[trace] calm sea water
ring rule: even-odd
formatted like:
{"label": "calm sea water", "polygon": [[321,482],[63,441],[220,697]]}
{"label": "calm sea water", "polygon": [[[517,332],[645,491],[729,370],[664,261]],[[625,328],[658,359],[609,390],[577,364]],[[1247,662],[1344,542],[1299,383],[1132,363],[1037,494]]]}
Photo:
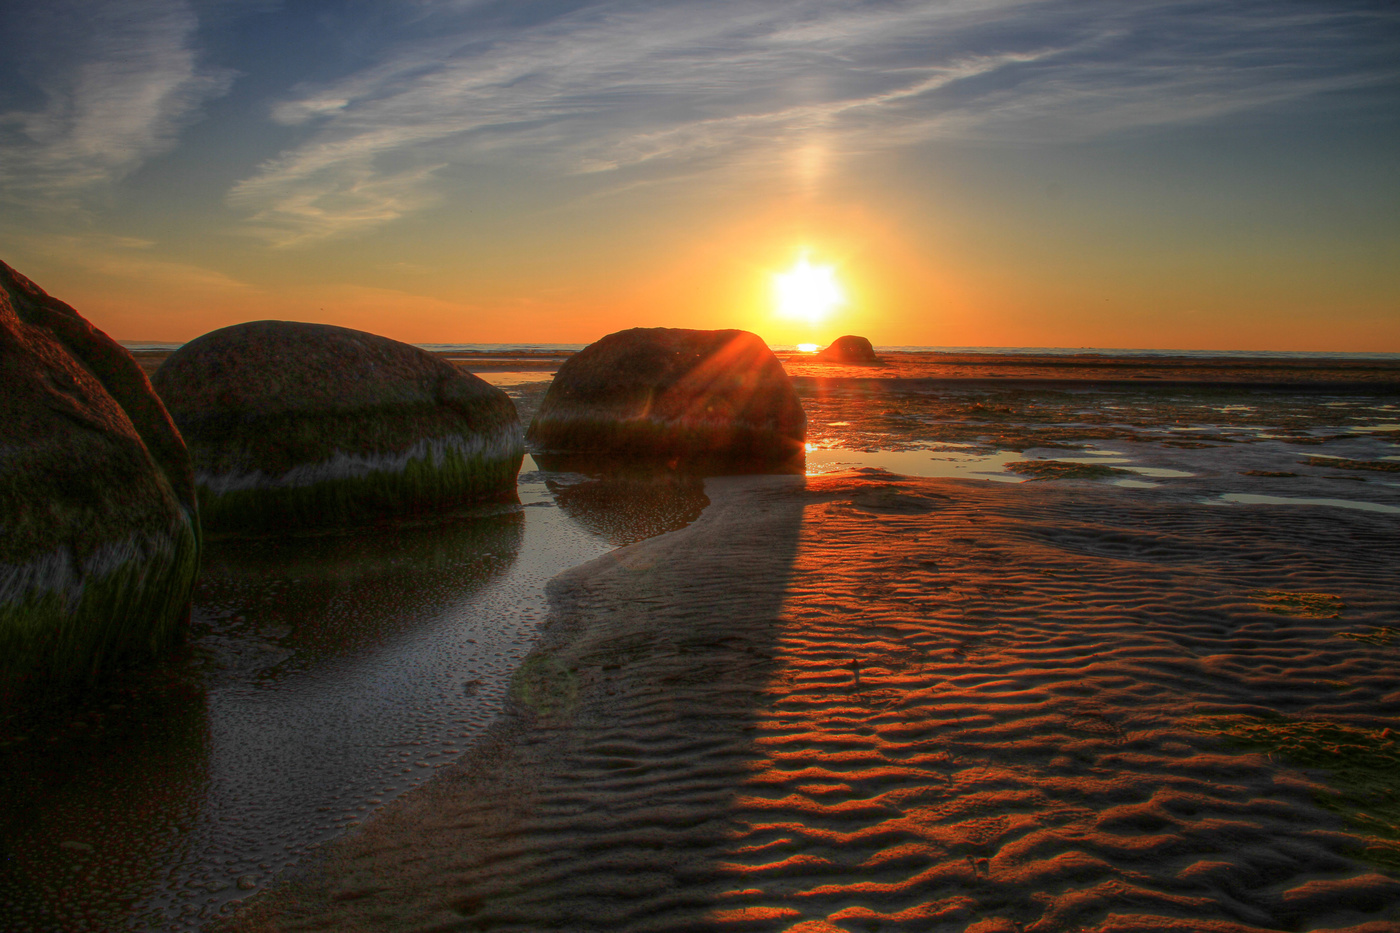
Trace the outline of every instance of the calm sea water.
{"label": "calm sea water", "polygon": [[[1149,358],[1242,359],[1331,359],[1348,360],[1367,359],[1400,360],[1400,353],[1379,352],[1223,350],[1156,349],[1140,348],[1093,348],[949,346],[908,346],[878,345],[875,350],[881,353],[928,353],[932,352],[970,354],[1048,356],[1064,356],[1087,355]],[[585,344],[550,344],[423,343],[416,345],[433,352],[491,353],[504,355],[573,353],[583,349]],[[144,341],[119,341],[130,350],[175,350],[184,344],[178,342]],[[771,350],[797,352],[797,344],[772,344]]]}

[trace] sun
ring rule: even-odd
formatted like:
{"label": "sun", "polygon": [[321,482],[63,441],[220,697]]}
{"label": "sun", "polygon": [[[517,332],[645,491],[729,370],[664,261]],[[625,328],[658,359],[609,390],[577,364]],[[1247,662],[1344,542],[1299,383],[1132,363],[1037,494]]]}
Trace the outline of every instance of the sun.
{"label": "sun", "polygon": [[834,267],[826,265],[813,265],[804,254],[787,272],[774,274],[773,281],[778,313],[785,317],[802,319],[811,324],[817,324],[846,301],[845,295],[836,279]]}

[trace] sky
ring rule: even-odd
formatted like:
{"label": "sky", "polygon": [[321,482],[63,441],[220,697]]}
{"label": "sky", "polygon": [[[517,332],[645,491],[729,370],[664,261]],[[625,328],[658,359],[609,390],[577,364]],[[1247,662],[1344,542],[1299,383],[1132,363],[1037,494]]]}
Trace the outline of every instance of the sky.
{"label": "sky", "polygon": [[[742,0],[5,0],[0,12],[0,257],[118,339],[183,341],[227,324],[266,318],[334,323],[413,342],[586,343],[627,326],[741,327],[775,344],[820,343],[854,332],[882,345],[1090,347],[1400,352],[1400,5],[1383,2],[1113,0]],[[797,267],[821,270],[829,313],[795,310],[774,285]]]}

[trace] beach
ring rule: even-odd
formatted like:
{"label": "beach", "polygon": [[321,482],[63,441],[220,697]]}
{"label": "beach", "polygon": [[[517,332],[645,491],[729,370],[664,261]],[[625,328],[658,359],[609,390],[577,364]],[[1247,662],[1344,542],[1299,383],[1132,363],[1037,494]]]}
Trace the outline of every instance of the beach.
{"label": "beach", "polygon": [[[967,383],[873,385],[880,376],[798,372],[812,436],[844,444],[847,458],[953,454],[973,461],[999,445],[1065,468],[1045,483],[912,476],[836,461],[821,475],[709,478],[709,505],[691,526],[624,547],[554,579],[542,641],[513,678],[507,711],[475,750],[217,928],[223,930],[1065,930],[1392,930],[1400,928],[1400,813],[1393,776],[1399,766],[1396,498],[1391,434],[1327,425],[1316,410],[1378,409],[1388,426],[1393,400],[1244,389],[1250,406],[1199,383],[1107,422],[1093,412],[1124,407],[1120,389],[1059,398],[1035,376],[1006,390],[1023,397],[1020,410]],[[1192,406],[1217,412],[1213,426],[1179,416]]]}
{"label": "beach", "polygon": [[1025,2],[228,2],[224,0],[15,0],[0,9],[10,52],[0,74],[0,933],[647,933],[730,930],[810,933],[1400,933],[1400,3],[1194,0],[1143,3]]}
{"label": "beach", "polygon": [[[44,910],[71,929],[352,930],[1392,930],[1400,921],[1400,805],[1395,797],[1400,536],[1400,365],[1392,360],[1178,360],[888,354],[885,367],[845,367],[786,359],[809,420],[805,475],[721,476],[543,469],[527,458],[517,505],[444,523],[256,545],[215,542],[205,562],[184,685],[155,711],[77,718],[49,751],[0,748],[13,762],[62,782],[60,795],[16,784],[27,809],[14,928],[45,930]],[[562,354],[441,351],[504,388],[528,422]],[[1160,379],[1190,365],[1213,381]]]}
{"label": "beach", "polygon": [[[553,581],[553,622],[513,683],[511,707],[476,753],[337,846],[327,859],[220,930],[444,929],[1121,930],[1396,929],[1395,843],[1346,821],[1324,776],[1265,748],[1231,747],[1219,733],[1235,717],[1331,723],[1393,764],[1398,744],[1383,731],[1400,710],[1394,642],[1360,637],[1394,623],[1397,542],[1392,518],[1305,508],[1279,514],[1145,501],[1112,491],[1033,484],[1006,486],[850,472],[806,481],[789,477],[712,479],[708,509],[691,527],[617,551]],[[1278,601],[1278,593],[1326,593],[1322,612]]]}

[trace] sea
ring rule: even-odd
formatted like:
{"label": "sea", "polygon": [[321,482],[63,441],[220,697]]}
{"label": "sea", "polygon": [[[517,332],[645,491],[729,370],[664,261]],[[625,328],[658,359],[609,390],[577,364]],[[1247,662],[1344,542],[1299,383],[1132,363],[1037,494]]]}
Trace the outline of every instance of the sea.
{"label": "sea", "polygon": [[[1104,348],[944,346],[876,345],[876,353],[932,353],[1043,356],[1095,356],[1141,358],[1323,360],[1400,360],[1400,353],[1363,351],[1297,351]],[[454,343],[420,343],[415,345],[434,353],[488,354],[505,356],[574,353],[585,348],[585,344],[512,343],[498,344]],[[119,340],[128,350],[173,351],[183,346],[182,342]],[[800,348],[795,344],[769,344],[774,352],[798,352]]]}

